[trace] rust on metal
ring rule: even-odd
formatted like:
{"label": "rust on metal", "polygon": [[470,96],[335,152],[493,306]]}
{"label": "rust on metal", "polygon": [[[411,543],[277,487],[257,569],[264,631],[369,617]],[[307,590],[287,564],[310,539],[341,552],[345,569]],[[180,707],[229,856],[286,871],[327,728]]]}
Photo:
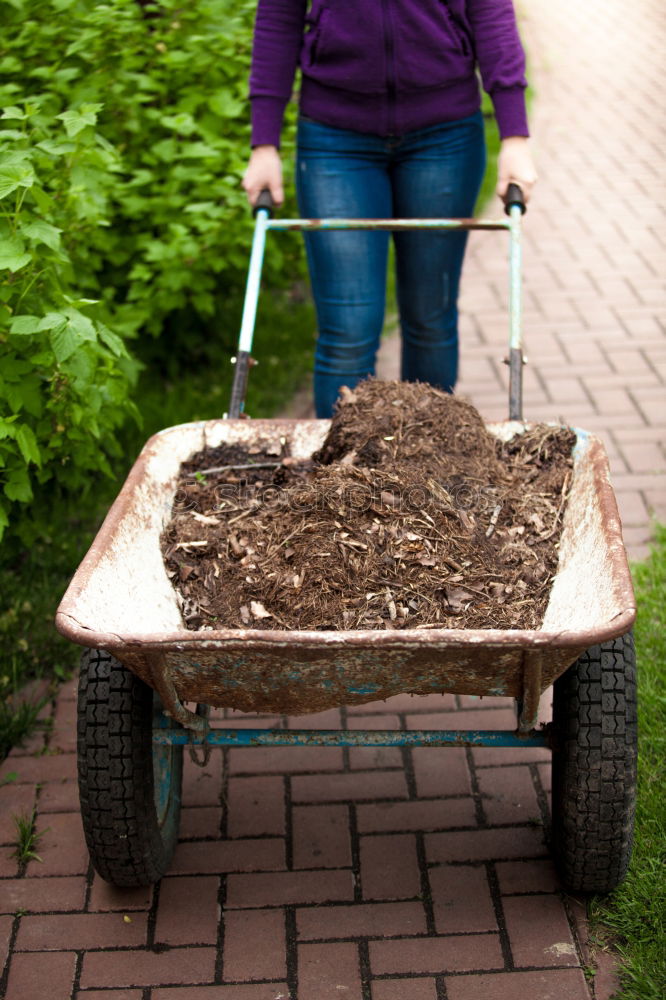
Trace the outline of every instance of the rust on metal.
{"label": "rust on metal", "polygon": [[537,721],[540,699],[543,689],[543,656],[541,650],[535,649],[527,649],[524,653],[522,688],[522,694],[520,700],[521,708],[518,731],[523,734],[529,733],[535,726]]}

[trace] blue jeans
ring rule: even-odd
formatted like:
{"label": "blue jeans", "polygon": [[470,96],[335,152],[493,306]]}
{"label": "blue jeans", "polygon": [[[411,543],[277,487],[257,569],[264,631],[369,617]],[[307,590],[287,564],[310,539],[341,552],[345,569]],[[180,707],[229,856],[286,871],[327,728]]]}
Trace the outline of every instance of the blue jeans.
{"label": "blue jeans", "polygon": [[[328,126],[300,117],[298,128],[296,182],[299,207],[302,217],[464,217],[472,215],[485,168],[484,121],[480,112],[468,118],[413,131],[400,136],[381,137]],[[389,233],[361,231],[306,232],[305,241],[318,324],[314,377],[316,416],[330,417],[341,385],[352,387],[373,372],[384,318]],[[401,378],[408,381],[424,381],[451,392],[456,384],[458,363],[457,298],[467,233],[406,231],[394,234],[397,292],[402,334]]]}

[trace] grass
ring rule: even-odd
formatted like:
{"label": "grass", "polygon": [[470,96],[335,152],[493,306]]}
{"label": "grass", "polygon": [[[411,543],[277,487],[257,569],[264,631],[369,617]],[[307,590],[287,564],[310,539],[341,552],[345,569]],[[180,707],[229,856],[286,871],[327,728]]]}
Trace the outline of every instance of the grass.
{"label": "grass", "polygon": [[31,814],[22,813],[12,817],[16,828],[17,837],[11,857],[16,857],[22,867],[32,860],[42,863],[42,858],[36,853],[39,842],[48,829],[37,832],[36,827],[36,819],[37,813],[34,807]]}
{"label": "grass", "polygon": [[638,794],[633,861],[627,879],[608,897],[594,899],[590,905],[593,935],[603,944],[610,943],[621,955],[621,990],[615,1000],[661,1000],[666,994],[666,949],[663,944],[666,925],[666,807],[663,784],[666,732],[666,687],[664,676],[666,665],[666,525],[656,529],[656,539],[650,558],[633,568],[638,611],[635,633],[638,669],[639,729]]}

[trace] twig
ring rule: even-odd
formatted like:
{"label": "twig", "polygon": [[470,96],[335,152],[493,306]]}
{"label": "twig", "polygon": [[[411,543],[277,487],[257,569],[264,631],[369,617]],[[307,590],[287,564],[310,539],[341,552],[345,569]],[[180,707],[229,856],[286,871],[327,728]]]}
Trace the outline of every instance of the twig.
{"label": "twig", "polygon": [[204,475],[209,474],[214,474],[226,471],[239,470],[245,470],[257,468],[277,468],[281,466],[283,462],[271,462],[230,465],[214,467],[198,470],[200,474]]}

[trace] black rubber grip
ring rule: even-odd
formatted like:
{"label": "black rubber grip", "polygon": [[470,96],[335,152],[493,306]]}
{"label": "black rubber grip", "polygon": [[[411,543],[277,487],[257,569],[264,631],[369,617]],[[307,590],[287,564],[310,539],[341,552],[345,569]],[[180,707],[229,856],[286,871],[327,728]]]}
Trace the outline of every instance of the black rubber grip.
{"label": "black rubber grip", "polygon": [[511,207],[515,205],[519,207],[523,215],[526,211],[526,205],[523,196],[522,190],[518,184],[510,183],[508,186],[507,191],[504,197],[505,209],[506,214],[510,214]]}
{"label": "black rubber grip", "polygon": [[251,359],[249,352],[243,351],[238,351],[235,361],[235,369],[229,411],[229,417],[233,419],[238,419],[243,411],[247,387],[248,377]]}
{"label": "black rubber grip", "polygon": [[255,217],[259,209],[264,209],[268,211],[269,216],[271,216],[274,208],[274,202],[270,191],[268,188],[264,188],[260,193],[253,207],[253,214]]}

